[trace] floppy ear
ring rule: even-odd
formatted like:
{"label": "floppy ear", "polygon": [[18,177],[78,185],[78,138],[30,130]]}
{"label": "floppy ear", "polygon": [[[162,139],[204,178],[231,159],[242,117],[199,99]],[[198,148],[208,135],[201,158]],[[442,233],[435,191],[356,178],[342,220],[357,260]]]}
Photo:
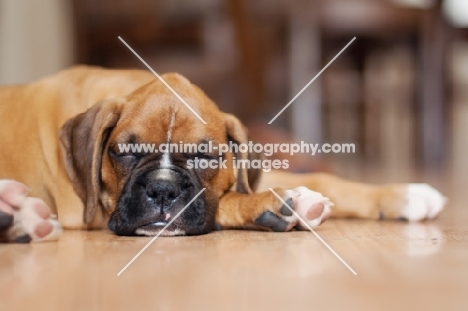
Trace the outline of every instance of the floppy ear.
{"label": "floppy ear", "polygon": [[[236,191],[248,194],[253,193],[253,190],[257,185],[261,176],[261,169],[254,169],[252,168],[248,169],[244,166],[238,167],[236,185]],[[248,144],[248,132],[245,126],[241,123],[239,119],[230,114],[225,113],[225,123],[228,140],[233,141],[238,144]],[[251,161],[255,159],[261,159],[261,155],[254,153],[244,153],[240,152],[236,154],[236,158],[240,160],[246,160]]]}
{"label": "floppy ear", "polygon": [[84,222],[87,224],[91,222],[98,207],[102,207],[99,197],[99,192],[101,180],[101,175],[100,173],[103,150],[112,128],[115,127],[120,115],[121,101],[113,99],[100,102],[93,106],[85,112],[78,115],[67,121],[62,127],[59,132],[59,137],[62,144],[62,148],[66,170],[72,182],[74,189],[83,202],[85,207],[84,216]]}

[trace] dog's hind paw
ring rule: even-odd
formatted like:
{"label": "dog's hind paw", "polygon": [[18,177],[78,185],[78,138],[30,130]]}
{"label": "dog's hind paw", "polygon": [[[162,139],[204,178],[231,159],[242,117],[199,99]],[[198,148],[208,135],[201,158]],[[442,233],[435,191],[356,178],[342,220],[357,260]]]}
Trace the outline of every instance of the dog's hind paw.
{"label": "dog's hind paw", "polygon": [[28,190],[25,185],[15,181],[9,180],[0,180],[0,242],[7,242],[26,243],[33,241],[56,240],[61,234],[62,230],[58,221],[54,219],[48,206],[41,199],[27,196]]}
{"label": "dog's hind paw", "polygon": [[419,221],[425,219],[432,219],[438,216],[443,209],[447,201],[447,200],[438,190],[427,184],[409,184],[407,187],[407,202],[401,212],[402,217],[410,221]]}
{"label": "dog's hind paw", "polygon": [[421,184],[413,183],[409,184],[394,184],[386,185],[381,188],[381,192],[379,204],[380,219],[404,219],[410,221],[419,221],[436,218],[443,210],[447,202],[447,198],[443,196],[440,192],[428,184],[420,183]]}

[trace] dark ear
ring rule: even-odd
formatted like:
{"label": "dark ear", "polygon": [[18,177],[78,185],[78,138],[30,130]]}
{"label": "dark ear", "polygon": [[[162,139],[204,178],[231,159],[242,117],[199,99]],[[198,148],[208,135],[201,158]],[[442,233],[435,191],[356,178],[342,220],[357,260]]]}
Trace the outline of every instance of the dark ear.
{"label": "dark ear", "polygon": [[[237,172],[236,191],[243,193],[249,194],[253,192],[259,181],[261,176],[261,169],[248,169],[244,167],[240,167]],[[228,140],[233,141],[238,144],[248,144],[248,132],[244,125],[240,122],[237,118],[230,114],[224,114],[225,118],[226,132],[227,132]],[[255,159],[261,159],[261,155],[253,153],[244,153],[240,152],[236,154],[236,158],[240,160],[246,160],[251,161]]]}
{"label": "dark ear", "polygon": [[59,136],[62,146],[65,168],[72,182],[74,189],[83,202],[85,207],[84,216],[84,222],[87,224],[91,222],[95,214],[97,208],[102,206],[99,199],[99,195],[101,179],[100,173],[103,150],[111,130],[116,124],[120,115],[121,101],[117,100],[108,100],[97,103],[85,112],[78,115],[67,121],[62,127],[59,132]]}

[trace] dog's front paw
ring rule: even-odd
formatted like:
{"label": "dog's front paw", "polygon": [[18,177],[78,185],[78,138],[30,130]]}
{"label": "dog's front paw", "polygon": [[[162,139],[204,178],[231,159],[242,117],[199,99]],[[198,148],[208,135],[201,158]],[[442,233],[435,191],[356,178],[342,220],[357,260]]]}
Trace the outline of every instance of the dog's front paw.
{"label": "dog's front paw", "polygon": [[40,199],[32,197],[27,197],[28,189],[22,184],[18,182],[10,180],[0,180],[0,241],[23,243],[27,243],[31,241],[56,240],[60,235],[62,230],[60,224],[52,216],[49,207]]}
{"label": "dog's front paw", "polygon": [[286,194],[291,198],[289,202],[293,201],[294,209],[297,215],[293,215],[296,219],[298,215],[302,219],[297,219],[297,223],[296,228],[304,230],[308,229],[304,222],[304,221],[312,228],[316,228],[326,220],[331,215],[331,208],[334,204],[328,198],[323,196],[322,194],[311,190],[305,187],[298,187],[292,190],[287,190]]}
{"label": "dog's front paw", "polygon": [[396,185],[384,186],[381,201],[381,218],[389,218],[404,219],[410,221],[418,221],[436,218],[444,208],[447,202],[447,198],[442,195],[438,190],[427,184],[412,184]]}
{"label": "dog's front paw", "polygon": [[291,190],[273,190],[274,194],[279,196],[278,192],[282,193],[282,201],[278,200],[278,198],[274,198],[274,206],[260,215],[254,220],[254,224],[273,231],[280,232],[289,231],[295,228],[306,231],[309,227],[313,228],[317,227],[327,219],[330,215],[333,204],[330,200],[319,193],[311,190],[305,187],[299,187]]}

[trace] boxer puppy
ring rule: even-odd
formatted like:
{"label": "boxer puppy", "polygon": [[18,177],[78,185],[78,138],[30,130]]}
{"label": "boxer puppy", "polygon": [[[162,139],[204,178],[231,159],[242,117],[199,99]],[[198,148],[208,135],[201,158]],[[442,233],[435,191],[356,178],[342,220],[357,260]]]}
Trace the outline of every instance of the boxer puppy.
{"label": "boxer puppy", "polygon": [[[238,119],[221,111],[200,89],[178,74],[164,74],[163,78],[207,124],[202,123],[167,87],[148,72],[131,70],[107,70],[91,67],[76,67],[28,85],[0,87],[0,179],[0,240],[22,242],[56,239],[60,234],[62,228],[87,229],[108,228],[118,235],[155,235],[172,220],[173,222],[162,234],[167,236],[204,234],[220,228],[248,228],[282,232],[319,226],[328,216],[379,219],[396,219],[419,220],[436,217],[444,207],[445,199],[438,191],[425,184],[371,185],[350,182],[328,174],[296,175],[276,172],[265,175],[262,182],[258,171],[234,167],[232,159],[254,159],[256,154],[224,152],[220,156],[226,167],[203,168],[188,166],[189,160],[196,158],[210,160],[218,158],[218,152],[122,152],[118,146],[125,144],[154,144],[158,146],[165,143],[206,144],[211,143],[215,146],[232,142],[239,144],[248,142],[247,131]],[[174,220],[175,216],[187,205],[187,209]],[[268,185],[272,187],[275,193],[264,188]],[[264,191],[255,192],[258,187]]]}

